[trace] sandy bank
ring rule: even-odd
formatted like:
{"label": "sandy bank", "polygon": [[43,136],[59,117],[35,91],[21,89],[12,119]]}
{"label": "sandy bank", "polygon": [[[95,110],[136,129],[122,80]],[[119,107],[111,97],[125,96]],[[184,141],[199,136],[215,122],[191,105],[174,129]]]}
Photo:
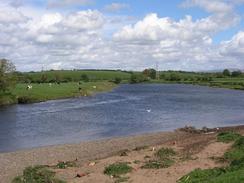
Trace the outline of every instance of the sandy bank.
{"label": "sandy bank", "polygon": [[[120,151],[126,149],[132,150],[137,147],[143,146],[158,147],[166,145],[173,146],[177,149],[178,148],[188,151],[190,150],[196,154],[203,153],[203,157],[207,155],[203,151],[212,152],[211,149],[215,149],[219,147],[221,151],[226,148],[218,144],[211,146],[215,139],[217,133],[203,134],[195,134],[179,131],[173,132],[164,132],[149,134],[127,137],[96,141],[77,144],[51,146],[8,153],[0,153],[0,183],[9,183],[16,175],[20,175],[25,167],[33,165],[54,165],[61,161],[72,161],[77,159],[80,165],[80,170],[84,169],[83,165],[92,160],[98,159],[105,163],[110,161]],[[240,126],[236,127],[221,128],[220,131],[225,130],[234,130],[244,134],[244,126]],[[132,180],[137,183],[141,178],[140,174],[138,175],[133,175]],[[143,156],[150,151],[145,151],[140,155]],[[210,149],[203,149],[208,146],[210,144]],[[210,163],[206,168],[214,165]],[[195,163],[195,169],[199,163]],[[102,170],[103,166],[101,163],[100,167]],[[175,172],[174,166],[172,170],[172,172]],[[182,164],[175,167],[183,166]],[[184,174],[188,172],[180,172]],[[62,171],[61,176],[62,178]]]}

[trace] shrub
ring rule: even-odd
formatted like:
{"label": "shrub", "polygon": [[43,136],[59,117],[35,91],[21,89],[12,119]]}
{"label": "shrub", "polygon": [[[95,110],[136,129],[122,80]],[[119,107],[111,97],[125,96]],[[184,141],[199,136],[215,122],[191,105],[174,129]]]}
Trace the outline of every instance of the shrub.
{"label": "shrub", "polygon": [[114,79],[114,83],[116,84],[120,84],[122,80],[121,78],[117,77]]}
{"label": "shrub", "polygon": [[21,96],[23,97],[18,97],[18,103],[21,104],[26,104],[34,102],[33,101],[33,99],[27,96]]}
{"label": "shrub", "polygon": [[126,174],[132,171],[132,167],[130,167],[127,163],[121,162],[123,163],[118,163],[112,164],[105,168],[104,173],[105,174],[115,176],[120,176],[118,175]]}
{"label": "shrub", "polygon": [[155,156],[161,160],[163,160],[175,155],[176,155],[176,152],[171,148],[162,148],[158,150],[155,154]]}
{"label": "shrub", "polygon": [[226,142],[226,143],[237,140],[237,139],[241,137],[241,135],[237,133],[233,132],[222,132],[217,135],[217,140],[221,142]]}
{"label": "shrub", "polygon": [[48,167],[38,165],[38,166],[31,167],[27,167],[23,172],[23,175],[21,176],[16,177],[12,182],[13,183],[64,183],[66,182],[55,178],[55,172],[54,172],[50,170],[46,168]]}

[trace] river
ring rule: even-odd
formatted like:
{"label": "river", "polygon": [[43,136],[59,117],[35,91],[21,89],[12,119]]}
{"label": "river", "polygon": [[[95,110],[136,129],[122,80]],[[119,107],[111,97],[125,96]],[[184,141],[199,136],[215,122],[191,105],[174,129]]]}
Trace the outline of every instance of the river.
{"label": "river", "polygon": [[192,125],[198,127],[206,126],[211,127],[237,125],[244,124],[244,91],[212,88],[200,86],[173,84],[147,84],[127,85],[125,84],[118,87],[111,92],[98,94],[94,96],[51,101],[39,103],[23,105],[13,105],[0,108],[0,152],[7,152],[36,147],[68,143],[78,143],[82,141],[87,141],[121,136],[125,136],[160,131],[169,131],[187,125]]}

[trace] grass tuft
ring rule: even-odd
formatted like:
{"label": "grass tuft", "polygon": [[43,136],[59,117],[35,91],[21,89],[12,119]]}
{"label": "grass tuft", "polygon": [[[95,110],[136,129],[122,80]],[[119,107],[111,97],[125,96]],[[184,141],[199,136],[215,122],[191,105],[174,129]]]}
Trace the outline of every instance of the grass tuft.
{"label": "grass tuft", "polygon": [[112,164],[105,168],[104,173],[105,174],[115,176],[119,176],[125,174],[126,174],[132,171],[132,167],[129,166],[128,163],[122,162],[120,163],[116,163]]}
{"label": "grass tuft", "polygon": [[23,175],[21,176],[16,177],[12,182],[13,183],[64,183],[66,182],[55,178],[55,172],[54,172],[50,170],[45,166],[41,166],[39,165],[37,166],[24,168],[26,169],[23,171]]}
{"label": "grass tuft", "polygon": [[176,155],[176,152],[171,148],[162,148],[158,150],[155,154],[156,157],[160,160],[162,160],[170,158],[172,156]]}
{"label": "grass tuft", "polygon": [[228,143],[236,140],[241,137],[241,135],[237,133],[233,132],[222,132],[217,135],[217,140],[220,142]]}

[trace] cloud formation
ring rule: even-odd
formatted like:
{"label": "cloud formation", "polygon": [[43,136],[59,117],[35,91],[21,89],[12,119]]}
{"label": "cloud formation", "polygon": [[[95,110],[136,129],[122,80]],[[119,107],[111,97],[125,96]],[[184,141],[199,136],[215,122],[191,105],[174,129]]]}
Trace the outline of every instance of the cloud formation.
{"label": "cloud formation", "polygon": [[[161,17],[155,13],[150,13],[141,19],[128,24],[131,20],[125,16],[117,16],[107,15],[98,10],[80,10],[70,12],[54,11],[41,11],[35,14],[26,13],[22,7],[10,5],[11,0],[3,4],[0,3],[0,57],[12,60],[16,65],[18,70],[39,70],[43,67],[46,69],[84,69],[93,68],[139,70],[149,67],[154,67],[157,62],[161,69],[192,70],[206,70],[243,67],[244,63],[242,59],[244,55],[244,32],[240,31],[229,40],[218,43],[213,43],[214,36],[218,33],[234,26],[240,22],[242,18],[235,12],[235,6],[242,0],[236,0],[234,4],[230,1],[208,0],[187,0],[182,4],[183,8],[196,6],[201,8],[208,12],[209,16],[195,20],[189,14],[178,21],[170,17]],[[87,0],[75,0],[53,1],[49,1],[53,7],[69,5],[84,5],[91,2]],[[121,8],[125,8],[125,5],[113,3],[110,7],[112,11],[117,11]]]}

